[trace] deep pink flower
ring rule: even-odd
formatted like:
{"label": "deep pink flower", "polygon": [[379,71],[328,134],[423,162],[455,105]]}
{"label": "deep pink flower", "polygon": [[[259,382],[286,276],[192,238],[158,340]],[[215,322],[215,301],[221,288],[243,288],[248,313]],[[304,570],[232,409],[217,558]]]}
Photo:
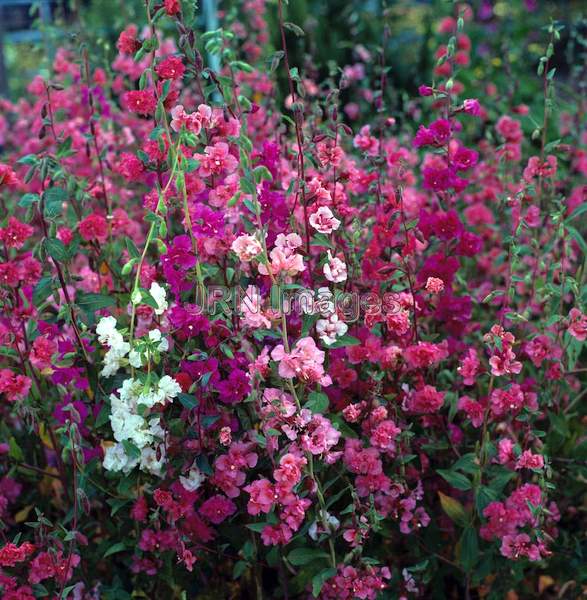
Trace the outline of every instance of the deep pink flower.
{"label": "deep pink flower", "polygon": [[168,56],[156,65],[155,70],[160,79],[166,80],[168,79],[173,80],[182,78],[185,71],[185,67],[181,58],[174,56]]}
{"label": "deep pink flower", "polygon": [[124,105],[131,111],[143,115],[154,115],[157,105],[157,101],[152,90],[144,89],[146,90],[135,90],[126,92],[123,97]]}
{"label": "deep pink flower", "polygon": [[108,225],[104,216],[96,213],[92,213],[79,223],[79,231],[82,238],[87,241],[91,241],[96,240],[100,242],[106,241],[108,234]]}
{"label": "deep pink flower", "polygon": [[8,224],[4,227],[0,229],[0,240],[3,241],[7,248],[13,248],[20,249],[28,238],[32,236],[34,231],[33,227],[25,223],[20,222],[19,220],[11,216],[8,220]]}
{"label": "deep pink flower", "polygon": [[213,523],[217,525],[236,512],[236,505],[231,500],[220,494],[211,497],[205,501],[199,509],[200,514]]}

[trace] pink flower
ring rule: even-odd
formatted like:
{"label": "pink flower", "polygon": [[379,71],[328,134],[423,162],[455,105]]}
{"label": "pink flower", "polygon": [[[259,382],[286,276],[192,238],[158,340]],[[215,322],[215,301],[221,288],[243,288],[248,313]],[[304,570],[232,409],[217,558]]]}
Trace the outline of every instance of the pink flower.
{"label": "pink flower", "polygon": [[508,534],[513,534],[516,530],[518,519],[518,514],[515,509],[506,507],[502,502],[493,501],[489,503],[484,509],[483,514],[489,521],[481,527],[480,532],[481,537],[486,540],[490,540],[496,538],[500,538]]}
{"label": "pink flower", "polygon": [[267,317],[263,314],[262,309],[263,300],[257,287],[251,285],[247,287],[246,293],[240,305],[241,319],[244,325],[253,328],[260,328],[271,329],[271,323]]}
{"label": "pink flower", "polygon": [[509,347],[505,347],[502,352],[495,353],[489,360],[489,363],[491,367],[491,373],[495,376],[511,375],[520,373],[522,369],[522,363],[516,360],[516,355]]}
{"label": "pink flower", "polygon": [[481,109],[479,101],[476,99],[465,99],[463,103],[463,111],[468,114],[474,116],[479,116],[481,113]]}
{"label": "pink flower", "polygon": [[525,533],[514,535],[507,535],[503,537],[500,551],[503,556],[516,560],[522,557],[526,557],[532,561],[537,561],[541,559],[540,549],[538,545],[531,543],[531,538]]}
{"label": "pink flower", "polygon": [[534,469],[542,469],[544,466],[544,459],[542,455],[532,454],[531,450],[525,450],[521,455],[518,460],[515,468],[518,470],[523,468]]}
{"label": "pink flower", "polygon": [[512,440],[508,438],[505,438],[498,441],[498,456],[497,460],[500,464],[505,465],[513,465],[516,459],[514,451],[514,444]]}
{"label": "pink flower", "polygon": [[271,358],[279,363],[278,371],[280,376],[284,378],[292,378],[296,377],[303,381],[314,383],[319,383],[325,386],[330,385],[331,381],[330,377],[324,373],[323,365],[325,353],[317,348],[314,338],[308,337],[300,339],[289,353],[285,351],[284,346],[281,344],[276,346],[271,353]]}
{"label": "pink flower", "polygon": [[408,367],[412,369],[427,368],[437,364],[448,357],[447,345],[446,342],[439,344],[435,344],[428,342],[419,341],[417,344],[409,346],[404,350],[404,359]]}
{"label": "pink flower", "polygon": [[336,283],[344,282],[347,278],[347,267],[345,263],[337,257],[333,257],[330,250],[327,251],[328,259],[323,268],[323,272],[327,280]]}
{"label": "pink flower", "polygon": [[523,136],[521,128],[520,122],[504,114],[497,122],[496,127],[497,132],[508,142],[520,142]]}
{"label": "pink flower", "polygon": [[587,340],[587,314],[582,313],[580,310],[574,307],[570,310],[569,317],[569,325],[567,330],[569,334],[578,340],[583,341]]}
{"label": "pink flower", "polygon": [[0,369],[0,393],[5,393],[7,401],[12,402],[24,399],[29,393],[32,383],[28,377],[24,375],[16,374],[9,369]]}
{"label": "pink flower", "polygon": [[533,156],[529,158],[528,164],[523,173],[523,177],[527,182],[531,182],[534,177],[538,177],[547,178],[556,176],[557,166],[557,157],[548,154],[545,161],[541,163],[539,156]]}
{"label": "pink flower", "polygon": [[420,389],[409,394],[406,400],[406,407],[410,412],[419,413],[435,413],[441,408],[444,403],[444,392],[437,391],[435,387],[430,385],[425,385]]}
{"label": "pink flower", "polygon": [[0,163],[0,187],[5,186],[9,186],[11,187],[15,186],[20,182],[14,171],[10,166],[6,164]]}
{"label": "pink flower", "polygon": [[224,142],[218,142],[211,146],[207,146],[204,151],[204,154],[197,154],[193,157],[200,161],[200,166],[198,172],[201,177],[217,176],[224,174],[229,174],[235,171],[238,167],[238,160],[230,153],[228,144]]}
{"label": "pink flower", "polygon": [[436,294],[441,294],[444,289],[444,283],[442,279],[435,277],[428,277],[425,288],[429,293]]}
{"label": "pink flower", "polygon": [[326,206],[322,206],[309,217],[309,222],[312,227],[321,233],[326,234],[330,234],[334,230],[338,229],[341,222],[335,218],[331,210]]}
{"label": "pink flower", "polygon": [[331,448],[337,444],[340,438],[340,432],[334,428],[331,422],[326,418],[319,414],[315,414],[306,427],[304,432],[301,437],[301,444],[303,449],[314,455],[319,455],[328,452]]}
{"label": "pink flower", "polygon": [[458,402],[458,409],[464,411],[467,415],[474,427],[478,428],[482,425],[484,418],[484,408],[482,404],[467,396],[462,396]]}
{"label": "pink flower", "polygon": [[12,543],[5,544],[0,550],[0,566],[5,567],[12,567],[21,562],[25,561],[35,550],[35,546],[29,542],[25,542],[18,546]]}
{"label": "pink flower", "polygon": [[34,367],[41,371],[47,368],[50,368],[52,364],[52,357],[57,351],[57,343],[44,336],[39,336],[34,341],[29,355],[29,359]]}
{"label": "pink flower", "polygon": [[262,540],[265,545],[277,545],[279,544],[284,545],[288,543],[292,537],[292,532],[288,526],[284,524],[278,525],[268,525],[262,530],[261,535]]}
{"label": "pink flower", "polygon": [[476,350],[470,347],[466,356],[461,360],[461,364],[457,369],[458,373],[462,376],[464,385],[471,386],[475,384],[476,377],[479,372],[480,362]]}
{"label": "pink flower", "polygon": [[181,8],[179,0],[164,0],[164,7],[166,12],[169,16],[173,16],[181,12]]}
{"label": "pink flower", "polygon": [[277,482],[291,489],[301,480],[302,474],[302,468],[308,463],[305,457],[296,455],[288,452],[287,454],[283,455],[279,462],[279,467],[274,472],[274,477]]}
{"label": "pink flower", "polygon": [[513,384],[507,389],[494,389],[490,397],[490,404],[493,415],[499,417],[510,414],[516,415],[525,407],[535,411],[538,407],[535,393],[530,392],[526,392],[517,384]]}
{"label": "pink flower", "polygon": [[395,440],[402,430],[391,420],[383,420],[372,430],[370,438],[370,443],[375,447],[383,451],[395,451]]}
{"label": "pink flower", "polygon": [[156,65],[155,70],[160,79],[167,80],[172,80],[181,79],[183,76],[185,71],[185,67],[181,58],[174,56],[169,56]]}
{"label": "pink flower", "polygon": [[183,106],[184,105],[176,105],[171,111],[171,115],[172,119],[171,123],[171,127],[175,132],[180,132],[183,126],[188,131],[196,135],[200,133],[202,128],[209,126],[212,113],[210,106],[201,104],[198,108],[198,112],[186,113]]}
{"label": "pink flower", "polygon": [[231,500],[220,494],[211,497],[205,501],[199,509],[200,514],[206,518],[211,522],[215,524],[219,524],[227,518],[236,512],[236,505]]}
{"label": "pink flower", "polygon": [[133,90],[125,93],[123,97],[123,101],[128,110],[146,116],[154,114],[157,106],[157,101],[152,90]]}
{"label": "pink flower", "polygon": [[121,174],[126,180],[131,182],[140,180],[145,169],[141,160],[136,156],[134,154],[125,152],[119,158],[119,162],[116,168],[117,172]]}
{"label": "pink flower", "polygon": [[251,495],[247,505],[247,510],[249,514],[255,516],[261,513],[266,513],[270,512],[274,503],[278,500],[278,495],[275,491],[274,487],[268,479],[261,479],[253,482],[244,488],[245,491]]}
{"label": "pink flower", "polygon": [[136,25],[130,25],[120,33],[116,46],[120,53],[125,54],[134,55],[142,46],[141,42],[137,40],[137,29]]}
{"label": "pink flower", "polygon": [[0,240],[3,241],[7,248],[11,248],[20,249],[24,244],[27,239],[33,235],[34,228],[27,224],[21,222],[17,219],[11,216],[8,220],[8,224],[4,228],[0,228]]}
{"label": "pink flower", "polygon": [[248,262],[259,256],[263,252],[263,248],[261,244],[254,235],[243,234],[236,238],[232,243],[231,248],[238,256],[241,261]]}
{"label": "pink flower", "polygon": [[96,240],[102,242],[106,241],[108,234],[108,225],[105,217],[96,213],[92,213],[79,223],[79,231],[82,238],[87,241]]}

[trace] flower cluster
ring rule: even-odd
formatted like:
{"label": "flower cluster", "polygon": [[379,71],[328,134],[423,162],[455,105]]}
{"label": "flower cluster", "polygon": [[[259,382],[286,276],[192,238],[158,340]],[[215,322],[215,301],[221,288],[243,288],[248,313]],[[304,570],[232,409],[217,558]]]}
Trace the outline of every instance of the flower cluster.
{"label": "flower cluster", "polygon": [[[4,599],[57,598],[197,597],[203,587],[218,585],[219,595],[234,597],[254,588],[259,596],[308,598],[428,598],[444,585],[450,597],[504,597],[534,569],[554,574],[570,554],[580,564],[578,490],[585,477],[584,361],[587,337],[586,212],[587,137],[578,112],[554,110],[552,53],[561,33],[552,23],[541,69],[539,114],[516,102],[514,88],[473,98],[475,48],[465,29],[484,19],[466,4],[440,23],[433,84],[419,86],[419,97],[401,100],[388,88],[385,64],[363,45],[353,50],[356,60],[321,82],[318,69],[291,67],[285,31],[300,29],[283,19],[282,5],[249,0],[223,14],[223,27],[196,37],[185,1],[146,2],[146,29],[129,24],[119,35],[116,58],[106,71],[68,49],[57,50],[50,80],[36,77],[19,103],[1,102],[0,341],[0,522],[0,594]],[[278,291],[296,292],[303,300],[299,311],[274,300]],[[269,53],[272,17],[276,17],[283,44]],[[226,289],[244,290],[234,303],[223,294]],[[286,91],[274,73],[285,65]]]}

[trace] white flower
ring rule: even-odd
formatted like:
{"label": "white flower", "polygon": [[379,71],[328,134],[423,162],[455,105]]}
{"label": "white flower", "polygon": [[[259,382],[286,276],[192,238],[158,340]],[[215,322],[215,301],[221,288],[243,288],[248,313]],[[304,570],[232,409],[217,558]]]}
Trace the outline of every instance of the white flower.
{"label": "white flower", "polygon": [[120,367],[124,358],[130,349],[130,344],[124,342],[122,337],[117,331],[116,333],[121,339],[115,339],[115,344],[111,346],[104,356],[104,366],[100,374],[102,377],[109,377],[116,373]]}
{"label": "white flower", "polygon": [[164,393],[165,400],[175,398],[181,391],[181,387],[178,382],[171,377],[165,374],[160,380],[158,385],[158,389]]}
{"label": "white flower", "polygon": [[203,474],[194,464],[191,468],[187,476],[180,476],[179,479],[182,486],[188,491],[192,492],[197,490],[202,484],[206,478],[205,474]]}
{"label": "white flower", "polygon": [[329,249],[328,254],[328,262],[324,263],[323,272],[327,280],[337,283],[346,281],[347,277],[347,267],[345,263],[337,257],[333,257]]}
{"label": "white flower", "polygon": [[142,362],[141,353],[135,350],[131,350],[129,356],[129,364],[135,368],[141,368],[142,366]]}
{"label": "white flower", "polygon": [[317,211],[310,216],[309,223],[312,227],[321,233],[325,234],[329,234],[340,226],[341,221],[335,218],[330,208],[326,206],[321,206]]}
{"label": "white flower", "polygon": [[316,329],[319,336],[323,343],[330,345],[334,343],[338,337],[343,336],[348,330],[348,325],[340,320],[337,314],[333,314],[329,318],[317,320]]}
{"label": "white flower", "polygon": [[166,293],[165,289],[156,282],[152,282],[149,291],[151,295],[157,304],[159,308],[154,309],[155,315],[160,315],[168,309],[168,304],[166,300]]}
{"label": "white flower", "polygon": [[128,457],[122,445],[118,443],[106,448],[103,463],[104,469],[111,471],[122,471],[127,475],[138,463],[138,459]]}
{"label": "white flower", "polygon": [[160,444],[157,450],[150,447],[143,448],[141,452],[140,465],[140,469],[156,476],[162,477],[163,469],[166,461],[165,448],[163,444]]}
{"label": "white flower", "polygon": [[154,329],[149,332],[148,337],[151,342],[155,343],[159,342],[160,343],[156,346],[156,350],[160,352],[168,351],[169,345],[167,338],[162,338],[162,332],[158,329]]}
{"label": "white flower", "polygon": [[98,323],[96,327],[96,331],[98,335],[98,340],[101,344],[106,345],[111,345],[109,339],[115,335],[121,335],[116,330],[117,321],[112,315],[107,317],[102,317]]}
{"label": "white flower", "polygon": [[98,337],[100,343],[109,347],[109,349],[104,357],[104,366],[100,374],[104,377],[109,377],[116,373],[121,365],[122,361],[130,349],[130,344],[124,341],[122,334],[116,330],[116,319],[111,316],[101,318],[97,325],[96,330]]}

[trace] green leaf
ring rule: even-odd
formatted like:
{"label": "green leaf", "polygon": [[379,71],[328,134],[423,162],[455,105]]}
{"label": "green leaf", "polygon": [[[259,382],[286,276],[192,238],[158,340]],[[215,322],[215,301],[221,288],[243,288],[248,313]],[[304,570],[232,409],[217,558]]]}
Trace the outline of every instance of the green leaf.
{"label": "green leaf", "polygon": [[256,191],[256,187],[255,186],[252,182],[245,178],[240,179],[240,186],[243,192],[250,195],[254,195]]}
{"label": "green leaf", "polygon": [[128,440],[122,440],[122,444],[126,454],[132,458],[139,459],[141,455],[141,451],[135,444]]}
{"label": "green leaf", "polygon": [[233,570],[233,579],[238,579],[247,571],[248,567],[248,563],[245,561],[240,560],[235,563]]}
{"label": "green leaf", "polygon": [[328,553],[318,549],[310,548],[298,548],[293,550],[288,554],[287,558],[290,563],[295,566],[302,566],[321,559],[329,557]]}
{"label": "green leaf", "polygon": [[516,473],[507,470],[503,470],[503,471],[494,476],[490,482],[489,487],[497,493],[501,493],[509,481],[514,477],[515,477]]}
{"label": "green leaf", "polygon": [[473,453],[468,453],[461,456],[453,465],[451,470],[459,470],[469,474],[473,474],[479,471],[479,467],[476,455]]}
{"label": "green leaf", "polygon": [[115,305],[117,301],[112,297],[107,295],[92,293],[79,293],[78,295],[77,302],[78,306],[87,313],[94,313],[95,311]]}
{"label": "green leaf", "polygon": [[126,238],[125,236],[125,244],[130,258],[139,258],[140,256],[140,252],[131,238],[127,236]]}
{"label": "green leaf", "polygon": [[302,28],[295,24],[290,22],[284,22],[283,25],[284,28],[289,30],[293,32],[297,37],[301,37],[305,36],[305,33]]}
{"label": "green leaf", "polygon": [[33,304],[38,308],[48,297],[52,293],[54,282],[54,277],[47,276],[40,279],[36,285],[33,292]]}
{"label": "green leaf", "polygon": [[22,196],[17,205],[24,208],[27,208],[40,201],[40,197],[38,194],[28,193]]}
{"label": "green leaf", "polygon": [[471,489],[471,483],[467,477],[461,473],[457,473],[452,471],[441,469],[436,472],[442,477],[453,487],[457,489],[465,491]]}
{"label": "green leaf", "polygon": [[327,395],[321,392],[313,392],[309,393],[308,400],[303,407],[308,409],[314,413],[324,413],[328,410],[329,404],[329,400]]}
{"label": "green leaf", "polygon": [[462,526],[466,525],[468,519],[463,506],[458,500],[446,495],[439,491],[438,494],[442,508],[447,515],[455,522]]}
{"label": "green leaf", "polygon": [[259,183],[264,180],[271,182],[274,178],[267,167],[263,165],[260,165],[255,168],[253,172],[256,182]]}
{"label": "green leaf", "polygon": [[482,514],[484,509],[492,502],[498,500],[498,495],[496,491],[490,487],[486,486],[480,486],[476,494],[476,506],[478,514]]}
{"label": "green leaf", "polygon": [[551,424],[554,430],[562,436],[566,438],[569,434],[569,427],[564,415],[560,414],[553,413],[552,411],[548,411],[548,416]]}
{"label": "green leaf", "polygon": [[318,597],[325,582],[332,577],[336,575],[337,570],[333,567],[325,569],[313,577],[312,582],[312,593],[315,599]]}
{"label": "green leaf", "polygon": [[190,410],[197,407],[199,403],[196,397],[192,395],[184,393],[178,394],[178,398],[180,402],[185,408]]}
{"label": "green leaf", "polygon": [[65,246],[62,241],[56,238],[46,238],[43,242],[46,251],[55,261],[60,262],[65,262],[69,259],[69,254]]}
{"label": "green leaf", "polygon": [[9,457],[17,461],[23,461],[24,455],[20,447],[16,441],[14,437],[9,437]]}
{"label": "green leaf", "polygon": [[264,530],[263,529],[269,524],[265,522],[261,523],[255,523],[247,524],[246,527],[252,531],[259,533],[260,533]]}
{"label": "green leaf", "polygon": [[477,538],[477,531],[472,527],[467,527],[461,537],[460,545],[461,551],[460,555],[461,563],[466,571],[470,571],[477,563],[479,559],[479,542]]}
{"label": "green leaf", "polygon": [[360,340],[350,335],[346,334],[337,339],[334,343],[327,346],[332,349],[335,348],[339,348],[349,346],[360,345]]}
{"label": "green leaf", "polygon": [[95,424],[95,428],[99,428],[109,422],[110,416],[110,408],[108,404],[104,404],[101,409],[96,419]]}
{"label": "green leaf", "polygon": [[587,244],[582,236],[577,229],[567,224],[566,227],[567,230],[573,239],[576,241],[584,255],[587,255]]}
{"label": "green leaf", "polygon": [[51,187],[46,190],[43,195],[44,199],[44,216],[49,219],[54,219],[62,213],[63,203],[68,199],[68,194],[65,189],[58,187]]}
{"label": "green leaf", "polygon": [[570,221],[587,212],[587,203],[583,203],[575,209],[567,219],[567,221]]}
{"label": "green leaf", "polygon": [[125,551],[126,549],[126,545],[122,542],[118,542],[111,546],[106,551],[103,556],[103,558],[105,558],[119,552]]}

